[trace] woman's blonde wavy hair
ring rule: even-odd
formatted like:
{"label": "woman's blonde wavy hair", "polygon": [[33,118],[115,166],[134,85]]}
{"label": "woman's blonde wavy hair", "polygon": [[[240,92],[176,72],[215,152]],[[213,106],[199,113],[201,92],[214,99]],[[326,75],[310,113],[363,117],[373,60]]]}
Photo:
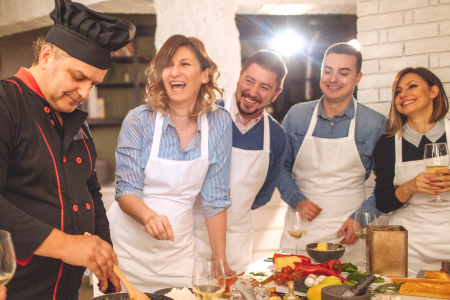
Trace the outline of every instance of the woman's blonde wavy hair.
{"label": "woman's blonde wavy hair", "polygon": [[145,102],[154,110],[164,112],[171,109],[170,100],[165,89],[162,77],[162,72],[164,68],[170,64],[172,59],[176,52],[181,46],[185,46],[195,53],[195,55],[199,62],[202,70],[210,69],[209,76],[209,82],[202,84],[198,95],[196,104],[194,108],[190,113],[193,118],[199,115],[216,109],[215,101],[217,92],[223,97],[223,89],[218,85],[217,80],[220,75],[217,66],[207,53],[204,43],[197,38],[193,37],[187,37],[183,35],[174,35],[166,41],[158,52],[154,57],[149,68],[147,68],[146,73],[148,77],[148,82],[146,88]]}
{"label": "woman's blonde wavy hair", "polygon": [[398,132],[402,134],[404,124],[407,122],[408,118],[397,110],[395,104],[396,90],[398,83],[404,75],[413,73],[420,76],[427,83],[430,88],[433,86],[437,86],[439,90],[438,95],[433,100],[433,112],[428,122],[433,123],[444,118],[449,109],[449,102],[441,81],[436,75],[426,68],[420,67],[415,68],[409,67],[400,71],[395,78],[392,87],[392,98],[389,116],[387,122],[387,127],[386,134],[389,136],[394,136]]}

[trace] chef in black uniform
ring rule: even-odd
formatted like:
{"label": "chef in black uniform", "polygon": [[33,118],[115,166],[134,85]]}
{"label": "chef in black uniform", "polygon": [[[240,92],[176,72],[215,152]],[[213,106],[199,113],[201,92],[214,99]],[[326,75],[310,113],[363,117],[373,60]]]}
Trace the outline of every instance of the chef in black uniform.
{"label": "chef in black uniform", "polygon": [[[0,228],[11,232],[18,263],[14,278],[7,284],[8,292],[7,299],[78,299],[78,291],[86,266],[100,279],[100,287],[103,292],[108,285],[107,278],[120,290],[120,282],[113,272],[113,263],[119,263],[112,248],[108,223],[95,170],[96,152],[86,120],[87,113],[74,109],[88,97],[93,87],[102,81],[107,71],[113,52],[125,46],[134,36],[135,28],[131,23],[87,9],[84,5],[66,0],[55,0],[56,7],[49,15],[55,22],[44,40],[39,43],[36,60],[29,69],[21,68],[13,77],[0,81]],[[94,236],[83,236],[87,231]]]}

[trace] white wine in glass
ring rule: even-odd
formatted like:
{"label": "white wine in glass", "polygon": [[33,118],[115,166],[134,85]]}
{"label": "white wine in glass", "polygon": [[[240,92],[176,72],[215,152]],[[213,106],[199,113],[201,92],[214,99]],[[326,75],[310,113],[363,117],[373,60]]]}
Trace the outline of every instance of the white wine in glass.
{"label": "white wine in glass", "polygon": [[225,274],[222,262],[220,258],[216,256],[200,256],[195,259],[193,273],[192,283],[193,291],[199,300],[216,300],[220,299],[225,287]]}
{"label": "white wine in glass", "polygon": [[[425,168],[429,173],[434,174],[438,170],[444,169],[448,169],[449,165],[449,159],[448,148],[446,143],[431,143],[431,144],[425,144],[424,159]],[[441,198],[439,194],[434,200],[428,201],[431,202],[439,203],[446,202],[450,202]]]}
{"label": "white wine in glass", "polygon": [[289,205],[287,212],[286,219],[287,231],[290,236],[296,239],[296,254],[298,254],[298,240],[306,235],[307,231],[308,222],[306,212],[303,210],[294,210]]}
{"label": "white wine in glass", "polygon": [[0,229],[0,286],[5,285],[10,281],[13,276],[15,272],[16,266],[16,258],[15,253],[10,234],[9,232]]}
{"label": "white wine in glass", "polygon": [[[366,227],[369,225],[378,225],[377,218],[374,210],[363,210],[361,209],[356,211],[354,226],[355,232],[358,237],[359,238],[363,240],[367,239]],[[363,255],[364,259],[363,266],[365,269],[366,265],[366,258],[365,260],[366,251],[365,247],[366,247],[365,243],[363,243]]]}

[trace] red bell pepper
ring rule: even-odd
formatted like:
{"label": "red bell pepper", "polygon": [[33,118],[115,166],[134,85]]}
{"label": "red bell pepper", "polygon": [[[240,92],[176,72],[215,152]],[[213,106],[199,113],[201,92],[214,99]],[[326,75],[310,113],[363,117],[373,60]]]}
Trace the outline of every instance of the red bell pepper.
{"label": "red bell pepper", "polygon": [[336,272],[338,274],[340,274],[342,271],[342,265],[340,261],[335,259],[328,261],[321,264],[320,265],[320,266],[325,267]]}
{"label": "red bell pepper", "polygon": [[342,265],[340,261],[336,260],[332,260],[319,264],[314,264],[303,262],[303,261],[300,263],[295,262],[294,264],[302,264],[307,265],[324,267],[329,269],[339,274],[342,272]]}
{"label": "red bell pepper", "polygon": [[348,282],[348,280],[342,277],[332,270],[329,269],[321,266],[315,265],[311,265],[299,263],[294,263],[296,266],[294,272],[303,271],[303,276],[307,276],[310,274],[322,275],[329,276],[334,276],[339,278],[343,282]]}
{"label": "red bell pepper", "polygon": [[301,255],[284,254],[276,253],[275,253],[273,257],[273,263],[275,263],[276,259],[282,257],[286,257],[295,256],[300,258],[303,264],[304,263],[311,263],[311,258]]}

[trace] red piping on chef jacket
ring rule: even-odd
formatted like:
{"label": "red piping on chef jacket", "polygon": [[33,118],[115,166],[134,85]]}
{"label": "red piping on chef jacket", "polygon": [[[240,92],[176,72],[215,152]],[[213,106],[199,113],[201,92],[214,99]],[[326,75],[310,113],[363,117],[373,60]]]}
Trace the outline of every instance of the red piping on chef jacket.
{"label": "red piping on chef jacket", "polygon": [[21,88],[17,82],[11,80],[5,79],[5,81],[11,82],[17,85],[21,92],[22,93],[23,93]]}
{"label": "red piping on chef jacket", "polygon": [[[36,121],[37,124],[46,144],[50,153],[51,154],[55,170],[57,181],[58,186],[58,190],[61,206],[61,231],[64,232],[64,207],[62,199],[60,184],[59,176],[54,156],[45,136],[38,122]],[[56,299],[56,295],[57,289],[61,276],[63,266],[63,262],[61,262],[61,266],[59,272],[58,278],[56,283],[55,286],[53,297],[54,300]]]}
{"label": "red piping on chef jacket", "polygon": [[45,98],[40,89],[34,78],[29,72],[28,70],[23,67],[21,67],[17,73],[14,76],[22,81],[31,89],[44,99],[46,99]]}
{"label": "red piping on chef jacket", "polygon": [[88,178],[91,176],[92,170],[92,161],[90,152],[86,143],[82,129],[80,129],[80,133],[81,135],[86,148],[90,159],[90,172]]}

